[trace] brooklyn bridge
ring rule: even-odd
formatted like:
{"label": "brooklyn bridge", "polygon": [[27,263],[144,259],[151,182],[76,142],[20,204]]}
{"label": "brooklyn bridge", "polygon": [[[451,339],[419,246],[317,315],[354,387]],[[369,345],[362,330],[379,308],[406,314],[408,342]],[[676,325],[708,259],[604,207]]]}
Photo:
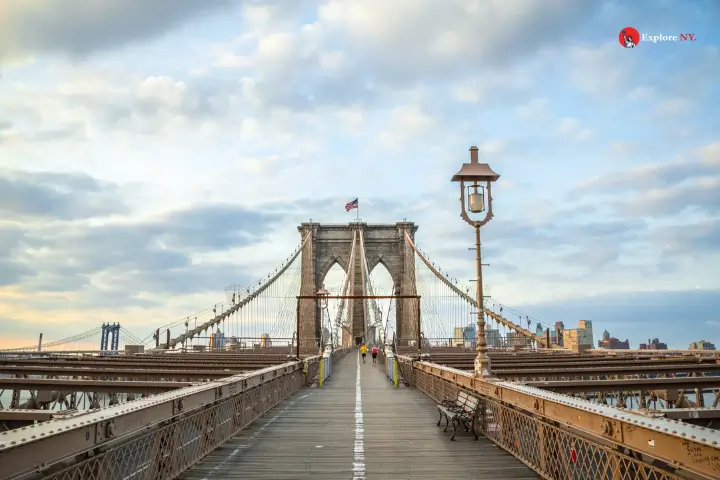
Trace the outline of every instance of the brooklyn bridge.
{"label": "brooklyn bridge", "polygon": [[[455,178],[461,183],[462,216],[474,229],[478,277],[467,286],[433,262],[419,245],[422,232],[414,222],[327,224],[310,222],[299,225],[299,246],[275,269],[251,287],[228,286],[224,301],[169,325],[153,325],[147,339],[137,338],[118,325],[106,325],[62,339],[0,352],[0,479],[198,479],[217,478],[318,479],[477,478],[618,479],[720,479],[720,433],[715,429],[720,415],[720,379],[717,353],[709,351],[600,351],[561,338],[549,327],[483,293],[480,227],[492,219],[491,183],[498,178],[486,164],[478,164],[476,154]],[[69,348],[79,342],[99,344],[97,351]],[[387,271],[388,286],[374,281],[378,269]]]}

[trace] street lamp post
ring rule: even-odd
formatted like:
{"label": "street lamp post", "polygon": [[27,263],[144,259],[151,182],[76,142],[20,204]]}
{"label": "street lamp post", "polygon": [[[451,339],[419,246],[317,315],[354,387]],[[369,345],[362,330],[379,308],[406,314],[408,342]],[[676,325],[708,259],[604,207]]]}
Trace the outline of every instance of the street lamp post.
{"label": "street lamp post", "polygon": [[[476,377],[487,377],[491,375],[490,359],[487,353],[487,346],[485,328],[485,316],[482,271],[480,228],[493,219],[491,184],[499,179],[500,175],[493,171],[487,163],[478,163],[478,148],[474,145],[470,150],[470,163],[464,163],[459,171],[453,176],[451,181],[460,183],[461,218],[475,229],[476,271],[477,290],[476,294],[478,307],[477,318],[477,356],[475,360],[474,371]],[[474,220],[470,218],[468,211],[475,214],[485,212],[485,217],[481,220]]]}
{"label": "street lamp post", "polygon": [[[328,307],[328,301],[329,291],[326,290],[323,285],[321,289],[316,293],[321,311],[321,319],[320,338],[319,347],[320,351],[319,355],[323,356],[324,352],[324,346],[323,342],[324,332],[324,316],[326,311]],[[331,339],[331,345],[332,343],[332,337]]]}

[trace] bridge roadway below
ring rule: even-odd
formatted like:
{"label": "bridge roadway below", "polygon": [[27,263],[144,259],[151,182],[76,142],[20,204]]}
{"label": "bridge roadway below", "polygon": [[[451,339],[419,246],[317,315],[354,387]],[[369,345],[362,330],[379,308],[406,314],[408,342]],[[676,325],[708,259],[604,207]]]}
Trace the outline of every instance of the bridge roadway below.
{"label": "bridge roadway below", "polygon": [[358,362],[357,355],[349,354],[334,366],[332,377],[321,388],[303,388],[284,401],[179,477],[184,480],[215,479],[320,480],[362,479],[367,480],[431,479],[539,479],[538,475],[517,459],[481,436],[477,441],[461,428],[454,442],[449,441],[450,429],[445,433],[436,424],[438,418],[436,402],[417,389],[403,387],[395,388],[385,375],[383,365],[374,365],[369,357],[367,363]]}

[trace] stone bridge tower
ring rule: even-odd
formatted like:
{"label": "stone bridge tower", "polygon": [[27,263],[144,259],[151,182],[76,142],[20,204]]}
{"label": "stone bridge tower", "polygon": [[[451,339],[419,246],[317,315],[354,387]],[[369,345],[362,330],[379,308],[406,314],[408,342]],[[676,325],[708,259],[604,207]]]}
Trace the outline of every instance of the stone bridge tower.
{"label": "stone bridge tower", "polygon": [[[406,230],[413,240],[418,227],[413,222],[399,222],[395,224],[370,224],[358,222],[347,224],[322,224],[314,222],[300,224],[298,228],[302,239],[310,232],[311,236],[301,252],[301,278],[300,295],[314,295],[322,286],[329,270],[337,263],[344,271],[348,272],[354,232],[356,233],[355,281],[350,290],[353,295],[365,295],[361,274],[361,261],[359,235],[363,237],[368,266],[370,273],[380,262],[386,267],[393,281],[396,295],[416,295],[414,253],[405,240]],[[300,300],[300,345],[307,348],[316,347],[320,336],[321,310],[314,300]],[[396,303],[396,335],[398,339],[417,339],[417,299],[398,299]],[[364,339],[367,332],[367,318],[363,301],[354,301],[352,305],[352,324],[350,328],[354,338],[350,341],[354,344]]]}

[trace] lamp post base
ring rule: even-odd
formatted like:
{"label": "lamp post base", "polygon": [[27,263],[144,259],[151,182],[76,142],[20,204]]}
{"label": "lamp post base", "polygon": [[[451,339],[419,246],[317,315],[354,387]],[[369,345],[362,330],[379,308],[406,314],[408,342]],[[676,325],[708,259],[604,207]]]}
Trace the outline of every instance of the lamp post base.
{"label": "lamp post base", "polygon": [[474,376],[478,378],[485,378],[491,376],[491,371],[490,358],[485,354],[478,354],[474,362]]}

